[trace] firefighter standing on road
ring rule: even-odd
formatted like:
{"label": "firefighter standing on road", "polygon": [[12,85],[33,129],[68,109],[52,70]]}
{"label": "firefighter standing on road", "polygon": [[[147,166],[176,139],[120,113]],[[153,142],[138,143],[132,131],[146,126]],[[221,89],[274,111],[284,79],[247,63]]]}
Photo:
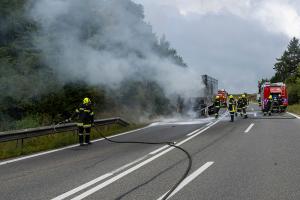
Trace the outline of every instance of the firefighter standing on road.
{"label": "firefighter standing on road", "polygon": [[235,106],[235,101],[232,95],[230,95],[228,105],[228,110],[230,113],[231,118],[231,122],[234,122]]}
{"label": "firefighter standing on road", "polygon": [[242,97],[242,112],[244,116],[245,119],[248,118],[246,110],[248,105],[248,99],[247,99],[245,94],[243,94]]}
{"label": "firefighter standing on road", "polygon": [[283,100],[281,94],[279,94],[278,99],[279,108],[279,112],[283,112],[284,111],[283,106]]}
{"label": "firefighter standing on road", "polygon": [[241,96],[239,96],[237,103],[237,115],[240,114],[240,116],[243,116],[242,111],[243,105],[243,101]]}
{"label": "firefighter standing on road", "polygon": [[277,113],[278,111],[279,113],[279,102],[276,96],[275,95],[272,105],[272,111]]}
{"label": "firefighter standing on road", "polygon": [[215,116],[216,120],[219,116],[219,112],[221,104],[220,99],[219,95],[218,97],[217,95],[214,102],[214,108]]}
{"label": "firefighter standing on road", "polygon": [[265,105],[264,106],[264,116],[268,114],[270,116],[271,116],[271,112],[273,101],[272,100],[272,96],[270,95]]}
{"label": "firefighter standing on road", "polygon": [[94,123],[94,114],[91,107],[92,107],[91,101],[88,97],[84,98],[83,102],[75,112],[75,116],[78,120],[77,124],[78,128],[79,140],[80,145],[82,146],[84,141],[84,130],[85,132],[85,143],[87,144],[91,144],[90,139],[91,128],[93,123]]}

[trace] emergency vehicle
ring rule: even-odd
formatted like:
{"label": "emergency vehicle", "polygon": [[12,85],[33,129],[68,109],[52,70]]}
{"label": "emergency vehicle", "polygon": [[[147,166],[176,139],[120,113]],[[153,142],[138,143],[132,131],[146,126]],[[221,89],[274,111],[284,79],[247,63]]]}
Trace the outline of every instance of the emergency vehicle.
{"label": "emergency vehicle", "polygon": [[218,94],[217,94],[220,98],[221,105],[224,107],[228,106],[227,105],[227,103],[228,93],[224,90],[226,89],[220,89],[222,90],[218,90]]}
{"label": "emergency vehicle", "polygon": [[264,110],[266,104],[270,95],[271,95],[273,99],[275,98],[279,99],[279,95],[281,95],[282,103],[282,109],[285,111],[288,105],[288,96],[287,91],[286,84],[282,83],[283,82],[275,83],[265,82],[265,83],[260,85],[260,95],[262,110]]}

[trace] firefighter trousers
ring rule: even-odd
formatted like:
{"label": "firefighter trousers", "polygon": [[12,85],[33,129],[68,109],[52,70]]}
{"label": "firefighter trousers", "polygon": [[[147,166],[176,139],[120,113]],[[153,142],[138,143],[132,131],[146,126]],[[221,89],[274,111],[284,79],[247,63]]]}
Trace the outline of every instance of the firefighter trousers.
{"label": "firefighter trousers", "polygon": [[90,141],[90,137],[91,127],[88,127],[78,126],[78,131],[79,141],[80,145],[83,145],[84,139],[84,131],[85,133],[85,143],[89,144],[91,143]]}

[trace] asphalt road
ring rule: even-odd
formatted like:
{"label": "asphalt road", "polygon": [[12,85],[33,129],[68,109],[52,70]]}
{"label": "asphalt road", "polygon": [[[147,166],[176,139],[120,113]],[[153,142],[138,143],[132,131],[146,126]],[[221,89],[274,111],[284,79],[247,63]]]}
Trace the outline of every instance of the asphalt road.
{"label": "asphalt road", "polygon": [[[192,155],[193,162],[192,169],[188,177],[177,189],[170,199],[198,200],[203,199],[241,200],[276,199],[300,199],[300,120],[287,113],[268,117],[262,116],[257,106],[251,105],[248,110],[250,118],[244,119],[238,117],[234,123],[229,122],[229,117],[225,114],[218,120],[211,119],[187,122],[176,122],[168,124],[158,124],[130,133],[112,138],[121,141],[127,140],[152,142],[175,141]],[[162,145],[116,144],[101,140],[90,146],[80,147],[78,146],[43,155],[35,156],[21,160],[13,160],[7,163],[0,160],[0,199],[6,200],[19,199],[71,199],[76,200],[83,199],[112,200],[117,199],[158,200],[178,181],[186,169],[188,162],[185,154],[175,149]]]}

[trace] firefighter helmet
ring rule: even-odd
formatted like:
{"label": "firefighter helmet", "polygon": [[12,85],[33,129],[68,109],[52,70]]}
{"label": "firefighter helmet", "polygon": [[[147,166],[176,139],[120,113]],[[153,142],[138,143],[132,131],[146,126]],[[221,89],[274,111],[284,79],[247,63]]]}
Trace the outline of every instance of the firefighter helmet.
{"label": "firefighter helmet", "polygon": [[244,94],[243,93],[242,98],[245,98],[247,96]]}
{"label": "firefighter helmet", "polygon": [[269,99],[272,99],[272,95],[271,96],[270,94]]}
{"label": "firefighter helmet", "polygon": [[217,99],[221,98],[217,95],[216,98]]}
{"label": "firefighter helmet", "polygon": [[91,102],[91,100],[87,97],[83,99],[83,104],[90,104]]}
{"label": "firefighter helmet", "polygon": [[233,95],[230,95],[229,98],[232,99],[233,99]]}

